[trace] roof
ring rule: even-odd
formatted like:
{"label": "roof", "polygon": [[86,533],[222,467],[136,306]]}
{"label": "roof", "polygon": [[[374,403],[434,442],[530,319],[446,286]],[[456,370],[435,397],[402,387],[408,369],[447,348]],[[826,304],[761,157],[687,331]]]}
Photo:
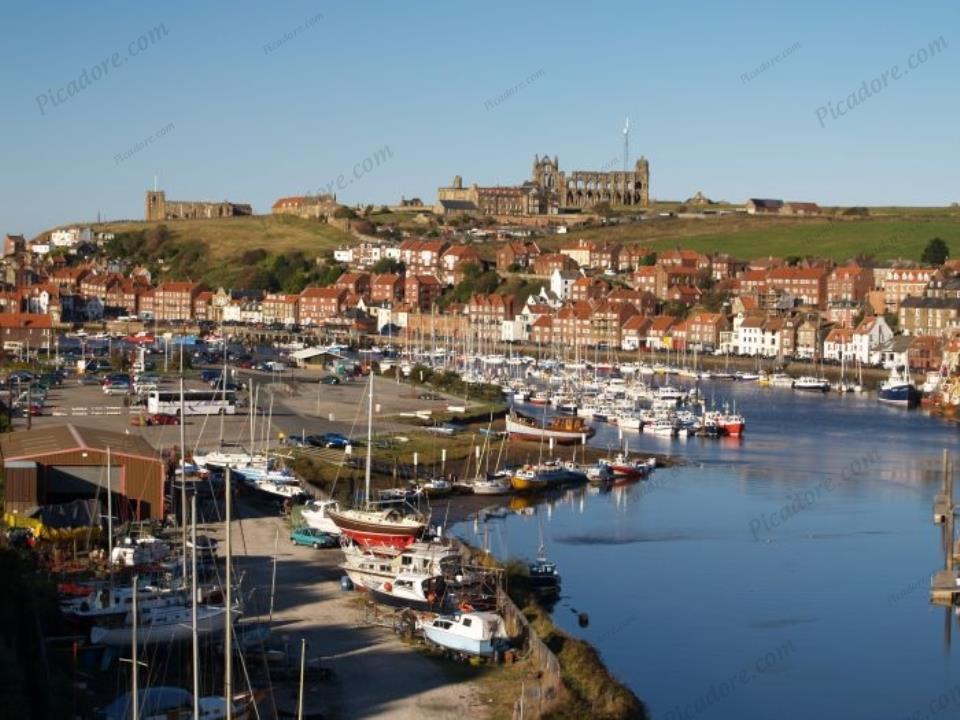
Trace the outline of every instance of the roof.
{"label": "roof", "polygon": [[2,313],[0,316],[0,328],[27,328],[48,329],[52,328],[52,320],[50,316],[46,314],[12,313]]}
{"label": "roof", "polygon": [[79,449],[105,452],[108,448],[119,456],[135,457],[160,462],[159,452],[141,437],[87,426],[79,427],[72,424],[67,424],[5,434],[0,439],[0,453],[5,461],[14,460],[35,459],[45,455],[53,455]]}
{"label": "roof", "polygon": [[756,207],[771,209],[780,209],[784,204],[782,200],[776,199],[750,198],[747,203],[751,203]]}
{"label": "roof", "polygon": [[477,206],[473,202],[458,200],[440,200],[439,203],[441,207],[447,210],[477,210]]}

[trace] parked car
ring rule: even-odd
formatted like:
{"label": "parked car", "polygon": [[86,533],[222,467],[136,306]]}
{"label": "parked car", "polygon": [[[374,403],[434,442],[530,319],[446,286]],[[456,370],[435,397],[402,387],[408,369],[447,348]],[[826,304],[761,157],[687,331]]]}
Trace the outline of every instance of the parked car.
{"label": "parked car", "polygon": [[130,393],[131,389],[130,383],[120,381],[116,381],[102,386],[104,394],[109,395],[125,395]]}
{"label": "parked car", "polygon": [[294,545],[309,546],[316,549],[325,548],[332,548],[339,547],[339,539],[334,535],[308,526],[305,526],[294,529],[290,536],[290,540]]}
{"label": "parked car", "polygon": [[212,382],[218,381],[222,375],[222,370],[217,370],[205,369],[200,372],[200,380],[208,384]]}
{"label": "parked car", "polygon": [[340,378],[334,375],[329,375],[320,379],[319,381],[321,384],[332,385],[338,385],[342,382]]}
{"label": "parked car", "polygon": [[347,437],[339,433],[329,432],[318,436],[314,435],[307,438],[309,443],[314,446],[319,447],[342,449],[351,444],[351,440]]}

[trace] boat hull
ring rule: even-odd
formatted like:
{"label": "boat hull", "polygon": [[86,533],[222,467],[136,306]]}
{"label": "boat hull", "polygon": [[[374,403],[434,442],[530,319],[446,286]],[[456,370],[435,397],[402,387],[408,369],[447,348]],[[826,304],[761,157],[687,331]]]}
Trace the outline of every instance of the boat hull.
{"label": "boat hull", "polygon": [[386,523],[368,522],[335,512],[329,512],[328,515],[337,526],[342,534],[347,536],[362,547],[379,546],[387,546],[402,550],[414,542],[423,528],[423,524],[413,525],[405,525]]}
{"label": "boat hull", "polygon": [[914,386],[905,384],[889,388],[882,388],[879,392],[879,401],[888,404],[906,407],[913,407],[919,402],[919,393]]}
{"label": "boat hull", "polygon": [[468,638],[427,624],[424,628],[424,635],[432,643],[451,650],[475,656],[488,657],[494,655],[494,644],[491,638],[484,640]]}

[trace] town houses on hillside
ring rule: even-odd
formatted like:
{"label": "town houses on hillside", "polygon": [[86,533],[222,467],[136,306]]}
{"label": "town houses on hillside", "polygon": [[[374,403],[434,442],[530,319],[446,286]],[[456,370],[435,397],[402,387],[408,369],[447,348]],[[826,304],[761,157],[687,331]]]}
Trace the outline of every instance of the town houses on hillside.
{"label": "town houses on hillside", "polygon": [[[124,259],[69,254],[68,250],[104,239],[84,228],[68,228],[50,233],[42,241],[65,252],[38,254],[22,236],[5,235],[0,271],[0,314],[6,318],[5,334],[41,337],[46,324],[125,318],[157,323],[224,323],[296,328],[326,333],[414,334],[563,347],[691,350],[781,359],[817,359],[877,365],[897,356],[926,367],[935,365],[943,350],[960,336],[960,262],[948,261],[939,266],[904,263],[885,265],[862,261],[841,263],[816,258],[738,257],[683,248],[657,250],[635,243],[604,242],[560,233],[555,237],[492,228],[481,233],[441,233],[439,237],[407,237],[398,241],[365,237],[353,246],[334,250],[332,261],[341,267],[328,286],[306,286],[299,292],[267,292],[259,289],[211,287],[186,279],[156,281],[145,268],[131,266]],[[307,215],[332,198],[292,197],[278,200],[273,212]],[[756,212],[815,213],[807,204],[758,200],[749,206]],[[487,283],[481,291],[470,284],[481,275]],[[491,276],[503,285],[491,290]]]}

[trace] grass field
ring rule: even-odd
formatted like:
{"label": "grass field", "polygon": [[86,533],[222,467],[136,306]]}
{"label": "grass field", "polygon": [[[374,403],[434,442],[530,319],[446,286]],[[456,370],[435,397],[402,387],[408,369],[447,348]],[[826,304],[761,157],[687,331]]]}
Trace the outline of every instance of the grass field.
{"label": "grass field", "polygon": [[135,232],[165,224],[176,241],[198,241],[207,246],[209,260],[217,261],[235,258],[247,251],[260,248],[275,254],[291,251],[301,251],[309,255],[320,255],[350,241],[349,235],[327,224],[288,216],[261,215],[257,216],[157,222],[140,222],[110,223],[94,226],[95,232]]}
{"label": "grass field", "polygon": [[811,255],[828,257],[841,261],[863,254],[882,259],[904,258],[918,260],[926,243],[935,236],[946,240],[953,256],[960,255],[960,210],[953,208],[880,208],[872,211],[871,217],[860,219],[827,217],[807,218],[728,216],[699,219],[657,219],[634,225],[590,228],[571,232],[566,236],[551,236],[540,244],[551,248],[581,238],[592,240],[646,245],[660,251],[676,247],[688,248],[706,252],[724,252],[745,259],[768,256]]}

